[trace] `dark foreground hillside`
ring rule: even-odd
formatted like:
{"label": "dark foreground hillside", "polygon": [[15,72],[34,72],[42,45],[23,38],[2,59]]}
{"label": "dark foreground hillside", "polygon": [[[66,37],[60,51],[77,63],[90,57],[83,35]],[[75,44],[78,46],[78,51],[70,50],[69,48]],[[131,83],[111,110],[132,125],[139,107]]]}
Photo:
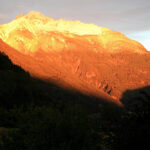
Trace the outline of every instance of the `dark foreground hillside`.
{"label": "dark foreground hillside", "polygon": [[149,145],[150,131],[150,87],[144,87],[146,88],[125,92],[121,100],[125,107],[118,107],[117,105],[109,103],[104,100],[93,97],[86,96],[75,91],[69,91],[56,86],[54,84],[46,83],[37,79],[31,78],[30,75],[19,67],[13,64],[5,54],[0,54],[0,150],[112,150],[147,149]]}

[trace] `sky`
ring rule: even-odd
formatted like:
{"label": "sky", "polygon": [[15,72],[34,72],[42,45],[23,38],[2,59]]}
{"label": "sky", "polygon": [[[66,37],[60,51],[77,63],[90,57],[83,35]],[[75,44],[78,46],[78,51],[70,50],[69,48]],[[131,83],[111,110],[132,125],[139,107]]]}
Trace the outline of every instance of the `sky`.
{"label": "sky", "polygon": [[147,50],[150,50],[150,0],[0,0],[0,24],[5,24],[16,18],[19,14],[23,13],[25,14],[31,11],[38,11],[42,13],[46,16],[56,19],[60,19],[61,18],[67,20],[77,20],[81,21],[85,23],[91,23],[114,30],[120,32],[124,34],[128,37],[139,42],[144,45]]}

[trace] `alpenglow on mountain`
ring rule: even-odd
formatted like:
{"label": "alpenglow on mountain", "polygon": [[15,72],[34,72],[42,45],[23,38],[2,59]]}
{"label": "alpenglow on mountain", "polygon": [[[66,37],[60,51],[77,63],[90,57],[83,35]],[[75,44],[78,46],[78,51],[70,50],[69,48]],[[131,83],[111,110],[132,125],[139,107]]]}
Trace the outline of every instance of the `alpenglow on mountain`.
{"label": "alpenglow on mountain", "polygon": [[16,17],[16,19],[7,24],[0,25],[0,52],[3,52],[8,55],[12,62],[22,67],[26,71],[27,71],[33,76],[48,82],[52,82],[64,88],[76,90],[88,95],[100,97],[109,100],[113,100],[118,103],[122,95],[122,93],[129,89],[135,89],[150,85],[150,53],[139,43],[126,37],[126,36],[121,33],[114,31],[104,27],[99,27],[92,24],[85,24],[79,21],[68,21],[60,19],[56,20],[45,16],[38,12],[34,12],[32,11],[26,15],[22,14]]}
{"label": "alpenglow on mountain", "polygon": [[25,53],[36,52],[39,50],[49,51],[56,50],[61,51],[59,50],[70,49],[68,50],[79,48],[90,49],[96,52],[119,52],[124,51],[137,52],[141,53],[147,51],[142,45],[135,41],[129,39],[121,33],[113,31],[107,28],[103,27],[99,27],[93,24],[85,24],[79,21],[66,21],[61,19],[59,20],[55,20],[51,18],[46,17],[40,13],[32,11],[26,15],[22,14],[18,16],[15,20],[7,24],[0,25],[0,38],[6,43],[20,51]]}

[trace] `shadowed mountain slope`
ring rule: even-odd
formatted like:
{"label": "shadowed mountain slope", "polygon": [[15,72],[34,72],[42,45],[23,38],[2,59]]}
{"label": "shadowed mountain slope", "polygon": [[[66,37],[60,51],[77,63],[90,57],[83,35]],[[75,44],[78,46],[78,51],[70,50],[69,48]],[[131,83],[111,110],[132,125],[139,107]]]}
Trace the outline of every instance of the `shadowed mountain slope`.
{"label": "shadowed mountain slope", "polygon": [[150,87],[127,91],[123,95],[121,101],[124,105],[124,107],[119,107],[102,99],[87,96],[77,92],[63,89],[51,83],[47,83],[31,77],[30,75],[18,66],[13,64],[12,63],[5,54],[0,54],[0,150],[19,149],[25,150],[30,149],[35,150],[39,149],[48,150],[46,149],[75,150],[77,149],[82,150],[102,150],[106,149],[113,150],[140,149],[146,149],[150,147],[149,143],[150,131],[149,124],[150,126]]}
{"label": "shadowed mountain slope", "polygon": [[96,150],[101,147],[101,143],[99,143],[100,136],[98,127],[99,123],[97,121],[93,116],[97,113],[99,113],[101,107],[109,105],[110,103],[103,99],[85,95],[76,91],[74,91],[63,89],[51,83],[47,83],[42,81],[38,79],[33,78],[19,66],[13,64],[8,57],[4,54],[0,52],[0,149],[3,150],[17,149],[26,150],[33,149],[31,150],[40,149],[46,150],[49,149],[70,149],[74,150],[79,149],[94,149]]}

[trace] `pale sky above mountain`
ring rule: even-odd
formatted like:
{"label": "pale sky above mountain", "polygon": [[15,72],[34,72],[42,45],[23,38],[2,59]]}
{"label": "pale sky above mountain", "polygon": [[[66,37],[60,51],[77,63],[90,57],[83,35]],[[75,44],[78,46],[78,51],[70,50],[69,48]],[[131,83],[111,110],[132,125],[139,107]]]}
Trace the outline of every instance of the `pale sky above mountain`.
{"label": "pale sky above mountain", "polygon": [[8,23],[21,13],[27,13],[33,10],[38,11],[42,13],[46,16],[56,19],[61,18],[67,20],[79,20],[85,23],[93,23],[99,26],[103,26],[123,33],[130,38],[138,41],[142,44],[150,51],[150,0],[93,0],[0,0],[0,24]]}

